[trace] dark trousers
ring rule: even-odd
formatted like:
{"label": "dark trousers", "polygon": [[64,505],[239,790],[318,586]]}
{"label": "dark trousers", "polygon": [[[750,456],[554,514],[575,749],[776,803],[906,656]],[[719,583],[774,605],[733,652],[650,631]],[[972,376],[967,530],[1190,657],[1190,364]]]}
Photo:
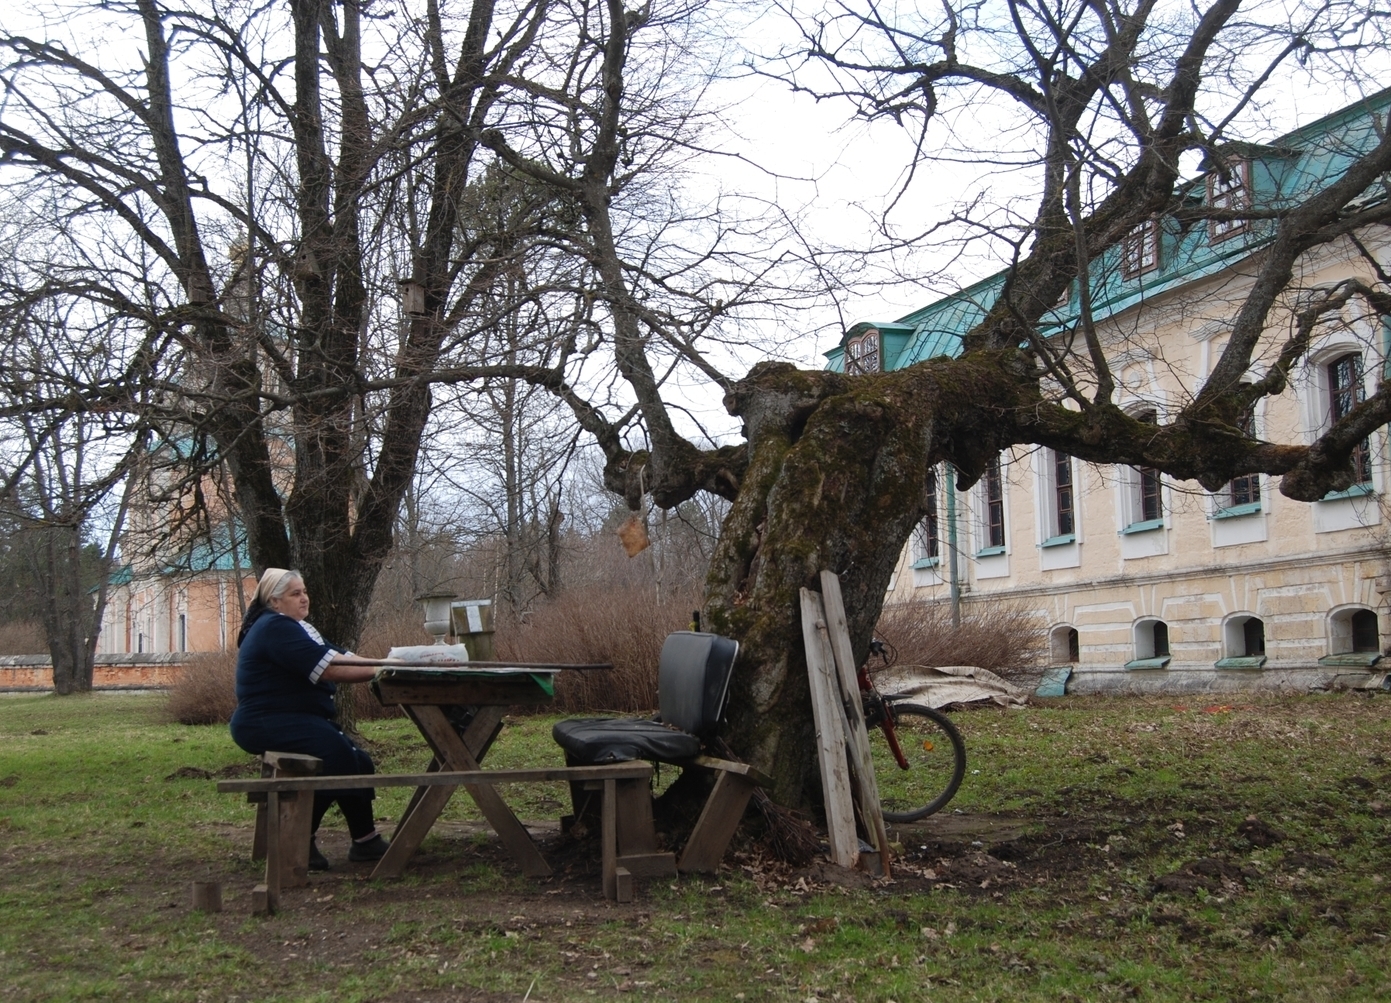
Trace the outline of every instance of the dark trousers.
{"label": "dark trousers", "polygon": [[[240,748],[257,756],[270,751],[305,754],[321,758],[323,775],[350,775],[375,773],[375,768],[370,756],[357,747],[332,721],[315,715],[291,713],[244,715],[239,707],[230,724],[231,736]],[[369,834],[375,829],[372,807],[373,788],[315,791],[312,830],[316,832],[324,815],[332,804],[337,803],[347,823],[351,835],[355,840]]]}

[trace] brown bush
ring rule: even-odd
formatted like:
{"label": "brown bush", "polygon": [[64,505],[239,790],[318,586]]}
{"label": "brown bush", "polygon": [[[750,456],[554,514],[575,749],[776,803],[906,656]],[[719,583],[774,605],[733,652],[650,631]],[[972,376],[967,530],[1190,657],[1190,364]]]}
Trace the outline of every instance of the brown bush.
{"label": "brown bush", "polygon": [[660,597],[655,586],[611,586],[572,591],[540,606],[519,623],[505,617],[498,627],[495,643],[499,658],[533,662],[614,663],[612,671],[562,672],[557,680],[555,708],[565,713],[644,712],[657,708],[657,667],[662,643],[671,631],[689,628],[691,612],[700,605],[699,595],[693,591]]}
{"label": "brown bush", "polygon": [[237,704],[234,690],[236,652],[197,654],[186,663],[181,677],[168,693],[166,708],[168,715],[177,722],[188,725],[221,724],[228,722]]}
{"label": "brown bush", "polygon": [[875,633],[894,649],[896,663],[930,666],[975,666],[990,670],[1019,684],[1037,675],[1045,645],[1045,632],[1041,622],[1031,611],[992,601],[988,609],[968,605],[963,607],[960,626],[953,627],[950,603],[914,600],[885,607]]}
{"label": "brown bush", "polygon": [[0,624],[0,656],[19,655],[46,655],[48,651],[48,643],[40,621],[26,620]]}

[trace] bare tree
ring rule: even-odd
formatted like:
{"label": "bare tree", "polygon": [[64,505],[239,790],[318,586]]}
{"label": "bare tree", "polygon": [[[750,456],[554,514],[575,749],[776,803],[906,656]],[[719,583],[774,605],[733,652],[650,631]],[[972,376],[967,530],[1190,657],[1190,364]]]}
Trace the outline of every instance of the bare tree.
{"label": "bare tree", "polygon": [[[49,270],[43,291],[52,296],[76,295],[143,322],[150,333],[144,364],[107,390],[112,399],[138,409],[142,393],[158,391],[166,427],[211,446],[202,454],[228,468],[253,564],[302,567],[315,600],[315,619],[330,637],[354,644],[431,413],[431,381],[523,374],[554,381],[554,372],[527,365],[460,364],[462,346],[490,321],[473,305],[523,248],[521,237],[460,224],[481,176],[478,136],[496,118],[509,73],[532,46],[549,12],[545,0],[503,6],[481,0],[456,11],[429,0],[422,11],[296,0],[286,8],[226,0],[187,4],[103,3],[47,23],[71,28],[68,41],[7,32],[0,147],[18,191],[51,199],[61,218],[78,222],[58,235],[71,246],[69,267]],[[143,51],[90,45],[92,32],[138,30]]]}
{"label": "bare tree", "polygon": [[[102,322],[92,323],[81,303],[68,302],[66,311],[47,298],[31,303],[16,295],[0,313],[5,348],[0,353],[0,456],[0,510],[14,531],[10,544],[29,585],[29,604],[42,623],[53,668],[53,686],[59,695],[85,691],[92,688],[95,654],[113,559],[149,434],[137,424],[128,423],[122,410],[112,414],[86,400],[78,390],[110,380],[118,353],[111,351],[112,328]],[[14,293],[13,275],[6,284]]]}
{"label": "bare tree", "polygon": [[[1221,177],[1241,155],[1243,110],[1265,101],[1268,88],[1304,73],[1357,86],[1357,63],[1386,56],[1382,19],[1359,5],[1315,2],[1298,8],[1225,0],[1194,10],[1147,1],[1036,5],[1007,2],[944,6],[938,14],[838,5],[804,20],[805,42],[779,73],[795,86],[852,102],[857,115],[902,123],[918,137],[908,182],[953,153],[936,126],[969,112],[970,122],[1000,122],[1002,145],[993,150],[979,128],[955,139],[983,160],[1016,169],[1017,187],[1010,203],[970,203],[932,234],[982,244],[1006,269],[956,358],[938,358],[896,372],[848,375],[763,362],[738,382],[723,378],[686,334],[690,322],[650,306],[662,281],[611,236],[622,230],[610,195],[643,109],[629,47],[656,14],[576,5],[606,26],[592,33],[589,89],[566,92],[592,124],[548,143],[492,131],[483,140],[515,167],[578,199],[612,334],[616,367],[628,383],[646,438],[639,449],[622,442],[625,416],[576,409],[607,455],[606,482],[637,510],[646,496],[669,508],[703,490],[731,500],[707,583],[705,622],[743,642],[730,711],[730,743],[776,777],[778,799],[797,805],[818,799],[796,596],[825,567],[841,574],[856,651],[864,655],[900,550],[924,514],[929,470],[948,460],[966,489],[1010,446],[1035,442],[1096,463],[1147,466],[1214,490],[1243,473],[1276,473],[1286,496],[1309,502],[1352,482],[1351,456],[1365,436],[1391,419],[1391,391],[1384,384],[1310,444],[1261,442],[1241,422],[1255,399],[1285,391],[1314,331],[1355,299],[1376,316],[1391,308],[1386,264],[1367,252],[1361,278],[1324,289],[1299,290],[1300,263],[1321,249],[1391,223],[1383,179],[1391,167],[1387,123],[1334,151],[1340,167],[1317,185],[1274,205],[1194,198],[1194,167]],[[1229,337],[1197,394],[1160,427],[1128,414],[1116,403],[1116,377],[1089,298],[1097,263],[1143,225],[1161,215],[1187,226],[1247,223],[1267,235],[1249,283],[1228,305]],[[726,391],[726,408],[744,422],[744,443],[709,449],[678,433],[656,360],[672,352]],[[1083,300],[1077,324],[1055,334],[1055,306],[1075,283]],[[554,97],[536,85],[538,102]]]}

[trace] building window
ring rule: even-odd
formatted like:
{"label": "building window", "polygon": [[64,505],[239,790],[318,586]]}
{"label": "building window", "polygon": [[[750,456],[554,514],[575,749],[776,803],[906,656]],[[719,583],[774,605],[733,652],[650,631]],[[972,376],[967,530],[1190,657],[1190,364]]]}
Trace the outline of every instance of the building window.
{"label": "building window", "polygon": [[1163,621],[1158,619],[1146,619],[1136,622],[1133,635],[1135,660],[1126,664],[1133,668],[1151,668],[1164,667],[1171,656],[1168,625]]}
{"label": "building window", "polygon": [[1378,619],[1376,614],[1370,610],[1357,610],[1350,617],[1352,652],[1376,652],[1380,648]]}
{"label": "building window", "polygon": [[1003,549],[1005,545],[1005,524],[1003,486],[1000,461],[997,455],[990,463],[983,478],[980,497],[982,505],[980,524],[981,551]]}
{"label": "building window", "polygon": [[[1250,186],[1249,182],[1250,166],[1248,162],[1243,161],[1233,165],[1225,172],[1216,171],[1207,176],[1208,205],[1214,210],[1239,213],[1250,208]],[[1246,231],[1249,227],[1249,220],[1238,218],[1225,219],[1213,219],[1209,221],[1209,241],[1215,243]]]}
{"label": "building window", "polygon": [[1263,621],[1257,617],[1249,615],[1238,615],[1229,619],[1224,626],[1224,634],[1223,638],[1225,653],[1224,661],[1218,663],[1218,667],[1244,667],[1232,665],[1223,666],[1225,661],[1232,659],[1264,659],[1266,652],[1266,646]]}
{"label": "building window", "polygon": [[[1228,486],[1227,506],[1233,508],[1241,506],[1257,505],[1261,499],[1259,474],[1252,473],[1235,478]],[[1254,437],[1255,433],[1254,411],[1247,411],[1238,422],[1238,429],[1245,435]]]}
{"label": "building window", "polygon": [[[1329,414],[1330,424],[1335,423],[1348,414],[1364,399],[1364,391],[1362,361],[1359,353],[1353,352],[1341,356],[1326,365],[1326,374],[1329,398]],[[1358,483],[1371,482],[1371,461],[1369,440],[1365,439],[1353,450],[1352,463]]]}
{"label": "building window", "polygon": [[848,376],[881,372],[880,337],[878,329],[871,329],[847,342],[845,350],[845,370]]}
{"label": "building window", "polygon": [[1151,625],[1153,656],[1170,656],[1169,634],[1167,624],[1162,621],[1154,621]]}
{"label": "building window", "polygon": [[[1126,527],[1158,528],[1164,515],[1161,474],[1158,469],[1151,467],[1128,467],[1125,518]],[[1144,423],[1157,424],[1157,414],[1152,409],[1137,414],[1136,419]]]}
{"label": "building window", "polygon": [[179,652],[185,652],[188,650],[187,643],[187,613],[180,613],[178,619],[178,624]]}
{"label": "building window", "polygon": [[1148,522],[1160,520],[1163,515],[1160,474],[1157,469],[1149,467],[1137,468],[1139,497],[1139,520]]}
{"label": "building window", "polygon": [[1158,220],[1152,219],[1140,224],[1126,234],[1122,242],[1122,276],[1128,280],[1159,268],[1160,228]]}
{"label": "building window", "polygon": [[940,558],[940,531],[938,497],[938,473],[935,467],[928,471],[925,486],[924,506],[926,513],[915,531],[913,557],[915,562],[935,561]]}
{"label": "building window", "polygon": [[1335,612],[1331,618],[1331,642],[1329,651],[1331,655],[1363,654],[1374,655],[1380,652],[1381,646],[1378,616],[1375,611],[1364,608],[1352,608]]}
{"label": "building window", "polygon": [[1054,628],[1050,635],[1050,660],[1052,664],[1077,663],[1080,659],[1080,651],[1079,634],[1075,627],[1063,625]]}
{"label": "building window", "polygon": [[1054,536],[1067,536],[1075,534],[1075,511],[1071,457],[1064,453],[1052,451],[1054,477],[1053,481],[1054,523],[1052,527]]}
{"label": "building window", "polygon": [[1243,621],[1242,628],[1244,655],[1248,657],[1265,654],[1264,624],[1262,620],[1253,617]]}

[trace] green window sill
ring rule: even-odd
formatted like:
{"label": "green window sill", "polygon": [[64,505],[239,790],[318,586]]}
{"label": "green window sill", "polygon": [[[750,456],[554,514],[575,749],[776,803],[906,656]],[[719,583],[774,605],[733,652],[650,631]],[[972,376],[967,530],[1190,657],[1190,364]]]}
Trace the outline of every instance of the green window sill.
{"label": "green window sill", "polygon": [[1362,482],[1344,490],[1330,493],[1324,496],[1320,501],[1335,501],[1363,497],[1375,494],[1375,486],[1370,482]]}
{"label": "green window sill", "polygon": [[1128,670],[1143,669],[1162,669],[1167,667],[1171,660],[1171,655],[1162,656],[1132,660],[1124,664],[1124,668]]}
{"label": "green window sill", "polygon": [[1319,658],[1318,662],[1321,666],[1334,667],[1358,667],[1371,668],[1382,656],[1380,652],[1349,652],[1333,654]]}
{"label": "green window sill", "polygon": [[1055,536],[1043,541],[1039,546],[1043,548],[1047,548],[1068,545],[1076,542],[1076,538],[1075,534],[1066,534]]}
{"label": "green window sill", "polygon": [[1220,659],[1215,663],[1215,667],[1221,669],[1260,669],[1266,662],[1268,658],[1264,655],[1259,656],[1231,657]]}
{"label": "green window sill", "polygon": [[1212,515],[1212,519],[1225,519],[1242,517],[1261,513],[1263,509],[1262,502],[1258,501],[1245,504],[1226,507],[1215,511]]}
{"label": "green window sill", "polygon": [[923,570],[937,567],[940,563],[940,558],[936,557],[929,557],[914,561],[911,567],[915,570]]}
{"label": "green window sill", "polygon": [[1003,555],[1006,549],[1003,545],[984,548],[978,551],[975,556],[978,558]]}
{"label": "green window sill", "polygon": [[1164,519],[1160,519],[1150,520],[1134,523],[1127,526],[1120,530],[1120,535],[1126,535],[1135,534],[1157,530],[1164,528]]}

